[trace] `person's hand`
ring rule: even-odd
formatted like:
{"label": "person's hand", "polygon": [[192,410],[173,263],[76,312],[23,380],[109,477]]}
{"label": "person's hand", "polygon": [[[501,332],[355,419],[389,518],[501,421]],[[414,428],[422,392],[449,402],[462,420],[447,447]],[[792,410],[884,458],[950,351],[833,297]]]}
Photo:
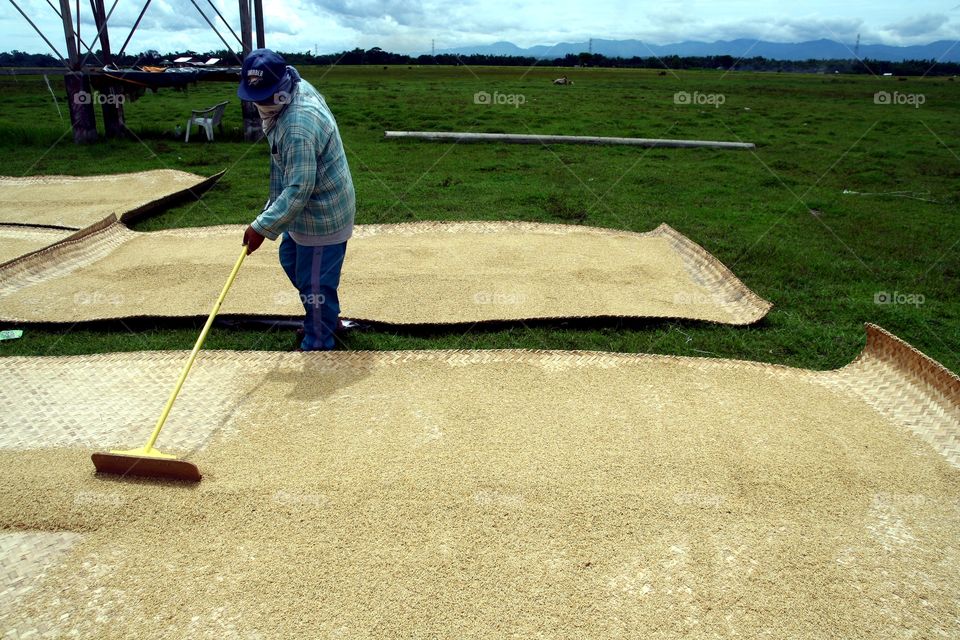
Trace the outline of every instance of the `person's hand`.
{"label": "person's hand", "polygon": [[253,253],[260,247],[264,240],[264,236],[257,232],[252,226],[248,226],[244,233],[243,240],[243,245],[247,246],[247,256]]}

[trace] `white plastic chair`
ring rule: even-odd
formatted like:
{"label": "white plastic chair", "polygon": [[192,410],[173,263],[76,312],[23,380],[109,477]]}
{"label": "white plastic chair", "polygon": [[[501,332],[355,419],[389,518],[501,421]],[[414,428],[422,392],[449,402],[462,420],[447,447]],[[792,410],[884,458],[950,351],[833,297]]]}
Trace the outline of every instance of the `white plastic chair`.
{"label": "white plastic chair", "polygon": [[193,110],[190,117],[187,122],[185,142],[189,142],[190,134],[193,125],[195,124],[206,133],[207,140],[212,142],[214,138],[213,133],[213,127],[218,127],[222,134],[222,125],[221,121],[228,101],[224,101],[212,107],[202,110]]}

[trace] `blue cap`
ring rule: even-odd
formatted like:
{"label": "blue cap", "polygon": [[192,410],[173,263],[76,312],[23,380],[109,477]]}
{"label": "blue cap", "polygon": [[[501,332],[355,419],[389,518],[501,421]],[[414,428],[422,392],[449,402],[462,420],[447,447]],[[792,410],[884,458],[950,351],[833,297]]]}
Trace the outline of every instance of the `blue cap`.
{"label": "blue cap", "polygon": [[285,61],[280,55],[269,49],[262,48],[251,51],[242,62],[241,78],[237,93],[241,99],[256,102],[264,101],[272,97],[283,82],[287,72],[287,66]]}

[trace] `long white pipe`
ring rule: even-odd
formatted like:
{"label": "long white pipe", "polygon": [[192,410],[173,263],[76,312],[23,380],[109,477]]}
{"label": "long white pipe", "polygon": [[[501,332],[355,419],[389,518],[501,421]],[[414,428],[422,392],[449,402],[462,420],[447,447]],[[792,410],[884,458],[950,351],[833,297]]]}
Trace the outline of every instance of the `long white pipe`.
{"label": "long white pipe", "polygon": [[397,131],[385,131],[385,139],[415,139],[431,141],[464,142],[498,142],[528,144],[583,144],[606,145],[628,145],[649,147],[740,149],[752,149],[756,147],[753,143],[713,141],[658,139],[614,137],[551,135],[449,132]]}

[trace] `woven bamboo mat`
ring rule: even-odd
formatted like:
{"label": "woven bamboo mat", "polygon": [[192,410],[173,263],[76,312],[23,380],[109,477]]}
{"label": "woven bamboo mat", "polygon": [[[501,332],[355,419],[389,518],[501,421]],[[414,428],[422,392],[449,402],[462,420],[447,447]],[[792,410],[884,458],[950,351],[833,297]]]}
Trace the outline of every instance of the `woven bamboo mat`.
{"label": "woven bamboo mat", "polygon": [[[711,254],[665,224],[646,234],[573,226],[514,222],[426,223],[358,226],[348,248],[340,289],[342,312],[347,318],[392,324],[447,324],[577,317],[626,317],[683,318],[734,324],[756,323],[772,305],[754,294]],[[0,320],[27,322],[71,322],[147,316],[170,317],[205,316],[236,256],[243,227],[209,227],[138,233],[118,223],[0,268]],[[245,317],[294,317],[303,313],[299,298],[277,263],[277,243],[269,242],[247,261],[220,313]]]}
{"label": "woven bamboo mat", "polygon": [[128,223],[183,200],[196,199],[222,176],[222,172],[208,178],[176,170],[152,170],[136,173],[89,176],[52,176],[16,177],[0,176],[0,223],[49,226],[77,230],[85,228],[111,214]]}
{"label": "woven bamboo mat", "polygon": [[[81,534],[73,532],[3,531],[0,535],[0,613],[0,629],[4,634],[4,638],[15,638],[22,635],[16,631],[16,625],[11,623],[11,617],[19,600],[30,593],[33,586],[45,576],[45,570],[55,565],[70,549],[81,538]],[[31,630],[23,629],[23,636],[28,637]]]}
{"label": "woven bamboo mat", "polygon": [[[95,446],[132,443],[151,426],[134,427],[150,404],[158,408],[184,353],[139,353],[68,357],[0,359],[0,402],[20,413],[0,413],[0,432],[21,431],[0,453],[0,524],[10,531],[83,531],[82,539],[0,615],[7,629],[87,636],[101,633],[106,619],[113,637],[351,637],[537,635],[556,637],[956,637],[960,631],[955,609],[960,592],[960,455],[960,379],[882,329],[868,325],[867,347],[857,361],[837,371],[817,372],[748,362],[589,352],[459,351],[307,354],[203,352],[161,442],[198,462],[207,477],[196,487],[94,478],[83,441]],[[15,581],[20,574],[15,557],[4,564]],[[184,439],[188,429],[207,434]]]}
{"label": "woven bamboo mat", "polygon": [[51,228],[14,225],[0,225],[0,266],[15,259],[22,257],[28,254],[56,243],[71,235],[71,231]]}

